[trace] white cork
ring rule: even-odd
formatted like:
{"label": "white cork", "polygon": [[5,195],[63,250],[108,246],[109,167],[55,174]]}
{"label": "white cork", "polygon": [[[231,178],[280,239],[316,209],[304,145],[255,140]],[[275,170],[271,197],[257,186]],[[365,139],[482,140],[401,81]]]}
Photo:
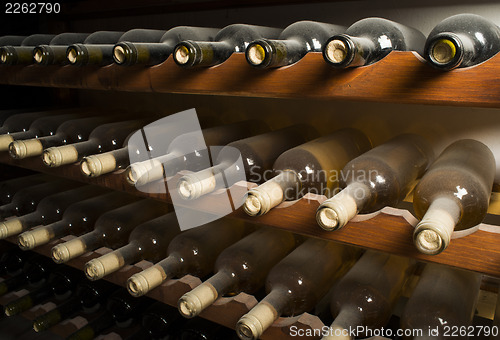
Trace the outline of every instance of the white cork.
{"label": "white cork", "polygon": [[110,153],[103,153],[105,154],[93,155],[83,158],[80,165],[81,172],[85,175],[89,177],[97,177],[104,174],[112,172],[117,168],[116,160],[114,156]]}
{"label": "white cork", "polygon": [[338,230],[344,226],[357,214],[358,208],[355,200],[345,189],[333,197],[323,202],[319,207],[316,214],[317,221],[321,228],[328,231]]}
{"label": "white cork", "polygon": [[13,141],[9,146],[9,152],[10,156],[16,159],[22,159],[39,155],[43,154],[43,147],[41,142],[37,139],[30,139],[28,140],[23,140]]}
{"label": "white cork", "polygon": [[187,64],[190,59],[190,53],[188,48],[184,46],[181,45],[175,50],[174,57],[176,61],[180,64]]}
{"label": "white cork", "polygon": [[325,49],[325,54],[329,61],[333,63],[340,63],[345,60],[345,59],[347,55],[347,49],[348,49],[345,43],[341,40],[331,40],[327,45]]}
{"label": "white cork", "polygon": [[14,141],[12,136],[9,134],[2,134],[4,135],[0,135],[0,151],[6,151],[9,149],[9,145]]}
{"label": "white cork", "polygon": [[85,264],[85,268],[84,268],[86,276],[91,280],[96,280],[100,279],[109,274],[116,271],[124,266],[124,260],[122,256],[115,252],[111,252],[102,256],[98,258],[93,259]]}
{"label": "white cork", "polygon": [[18,240],[18,244],[21,249],[26,250],[30,250],[40,245],[48,243],[54,236],[47,227],[39,227],[29,231],[25,232],[19,235]]}
{"label": "white cork", "polygon": [[188,174],[180,178],[178,186],[178,193],[183,199],[190,200],[196,199],[215,190],[216,185],[217,181],[214,175],[214,168],[209,168],[195,173]]}
{"label": "white cork", "polygon": [[85,253],[86,251],[86,246],[84,242],[80,238],[76,238],[64,243],[58,244],[52,248],[52,256],[53,260],[57,263],[64,263]]}
{"label": "white cork", "polygon": [[208,282],[205,282],[200,285],[189,292],[185,294],[179,299],[178,303],[178,307],[179,311],[184,317],[188,318],[192,318],[198,315],[206,308],[215,302],[218,298],[218,294],[215,288]]}
{"label": "white cork", "polygon": [[240,318],[236,326],[236,332],[240,339],[245,340],[255,340],[259,339],[266,329],[270,327],[279,316],[275,308],[268,303],[264,301],[255,306],[252,310]]}
{"label": "white cork", "polygon": [[130,294],[136,297],[144,295],[156,287],[163,283],[166,279],[166,275],[161,266],[155,265],[139,273],[132,275],[127,281],[127,288]]}
{"label": "white cork", "polygon": [[244,205],[244,210],[248,215],[253,216],[257,216],[265,214],[270,210],[281,203],[284,199],[284,195],[283,190],[279,183],[272,179],[257,187],[250,190],[247,195]]}
{"label": "white cork", "polygon": [[70,164],[74,163],[78,161],[78,152],[74,146],[70,145],[58,147],[52,147],[45,150],[43,154],[43,160],[44,164],[50,167],[58,167],[66,164]]}
{"label": "white cork", "polygon": [[249,62],[253,65],[259,65],[263,63],[265,59],[266,54],[264,48],[259,44],[253,44],[247,51],[247,57]]}
{"label": "white cork", "polygon": [[2,222],[0,222],[0,239],[3,239],[13,235],[17,235],[23,231],[23,225],[19,218],[15,218]]}
{"label": "white cork", "polygon": [[129,184],[134,185],[143,185],[163,178],[163,165],[159,160],[155,159],[134,163],[129,166],[126,171],[126,178]]}

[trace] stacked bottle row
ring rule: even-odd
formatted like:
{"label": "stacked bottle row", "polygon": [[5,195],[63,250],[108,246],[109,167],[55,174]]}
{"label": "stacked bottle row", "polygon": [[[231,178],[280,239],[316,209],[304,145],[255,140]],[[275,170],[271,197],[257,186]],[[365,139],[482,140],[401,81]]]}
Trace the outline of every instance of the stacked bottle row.
{"label": "stacked bottle row", "polygon": [[125,32],[99,31],[91,34],[65,33],[54,35],[37,34],[26,37],[1,36],[0,63],[12,65],[17,64],[63,65],[67,64],[104,66],[109,64],[150,66],[160,64],[171,55],[178,65],[184,67],[208,67],[223,63],[234,53],[246,52],[246,59],[250,65],[262,68],[274,68],[294,64],[310,52],[322,52],[326,62],[340,68],[370,65],[382,59],[392,50],[414,51],[425,57],[431,65],[444,70],[475,65],[489,59],[500,51],[500,28],[485,18],[472,14],[462,14],[449,17],[436,25],[427,38],[417,30],[389,20],[380,18],[365,18],[347,28],[333,24],[300,20],[283,29],[241,24],[233,24],[221,29],[180,26],[166,31],[158,30],[135,29]]}
{"label": "stacked bottle row", "polygon": [[[54,167],[80,162],[81,173],[93,178],[128,166],[124,174],[129,183],[144,191],[147,183],[167,181],[179,199],[173,202],[197,209],[197,199],[210,193],[230,189],[235,183],[246,180],[260,185],[239,198],[233,193],[233,203],[236,208],[240,207],[244,198],[243,210],[251,216],[263,215],[284,201],[294,201],[309,193],[324,195],[328,198],[318,209],[315,219],[323,229],[331,231],[342,229],[357,213],[371,213],[388,206],[396,207],[411,191],[416,181],[420,179],[413,192],[414,211],[420,221],[415,229],[414,242],[418,250],[427,254],[439,254],[449,245],[453,231],[468,229],[482,222],[487,212],[496,169],[495,158],[487,146],[475,140],[459,140],[451,144],[436,159],[431,141],[416,134],[403,134],[373,148],[369,137],[362,132],[351,128],[338,130],[321,137],[315,129],[306,125],[295,125],[271,131],[265,123],[258,121],[244,121],[187,132],[182,123],[165,125],[152,123],[159,142],[149,133],[147,146],[142,137],[142,127],[153,119],[127,120],[133,116],[125,114],[119,116],[97,110],[73,109],[55,111],[20,113],[5,117],[0,132],[0,150],[8,149],[11,156],[18,159],[40,155],[47,166]],[[3,223],[0,227],[0,236],[5,237],[18,233],[34,225],[27,217]],[[55,186],[40,189],[40,197],[73,186],[62,181]],[[25,211],[12,204],[0,208],[1,216]],[[212,195],[210,205],[216,206],[222,196]],[[139,135],[139,144],[131,140],[134,135]],[[171,143],[165,146],[165,138],[171,135]],[[175,177],[172,185],[172,177],[182,171],[184,175]]]}

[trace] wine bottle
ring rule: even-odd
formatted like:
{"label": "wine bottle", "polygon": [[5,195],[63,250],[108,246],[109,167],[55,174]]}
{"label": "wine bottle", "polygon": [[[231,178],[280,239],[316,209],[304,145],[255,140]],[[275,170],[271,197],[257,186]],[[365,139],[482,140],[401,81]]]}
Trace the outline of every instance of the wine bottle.
{"label": "wine bottle", "polygon": [[286,151],[277,158],[274,164],[273,169],[275,176],[258,187],[250,190],[244,205],[245,212],[251,216],[262,215],[285,200],[295,200],[303,196],[307,193],[324,194],[329,198],[338,186],[338,176],[336,176],[347,163],[354,158],[359,156],[371,148],[371,142],[361,131],[353,129],[342,129],[326,136],[321,137]]}
{"label": "wine bottle", "polygon": [[35,211],[17,218],[10,219],[0,223],[0,239],[15,235],[38,225],[47,225],[60,220],[65,210],[72,204],[85,199],[106,193],[106,189],[92,186],[85,186],[74,189],[65,191],[49,196],[40,201]]}
{"label": "wine bottle", "polygon": [[181,317],[176,309],[163,303],[157,302],[152,305],[142,316],[142,326],[145,330],[151,339],[169,339],[172,334],[176,334],[179,328],[186,323],[185,319]]}
{"label": "wine bottle", "polygon": [[414,242],[419,251],[426,254],[436,254],[441,252],[449,245],[453,230],[463,230],[479,224],[485,217],[488,207],[496,169],[495,157],[487,146],[475,140],[466,139],[455,142],[448,146],[433,164],[422,178],[415,189],[413,198],[415,214],[421,220],[414,229]]}
{"label": "wine bottle", "polygon": [[34,120],[27,131],[23,131],[0,135],[0,151],[5,151],[9,150],[9,146],[13,141],[23,139],[28,139],[46,136],[50,136],[56,133],[57,128],[63,123],[68,120],[75,119],[82,116],[80,110],[80,114],[75,111],[71,112],[71,109],[68,113],[59,115],[53,115],[46,117],[42,117]]}
{"label": "wine bottle", "polygon": [[52,254],[53,260],[57,263],[64,263],[89,251],[102,247],[107,247],[115,249],[125,244],[130,234],[135,227],[168,212],[168,208],[166,203],[152,200],[144,199],[107,212],[98,218],[93,231],[66,242],[58,244],[52,248]]}
{"label": "wine bottle", "polygon": [[49,182],[27,187],[18,191],[14,196],[11,202],[6,205],[0,206],[0,220],[3,220],[8,217],[13,216],[19,216],[26,215],[35,211],[39,202],[47,196],[51,195],[80,186],[82,186],[71,181],[63,180],[56,180]]}
{"label": "wine bottle", "polygon": [[40,287],[17,299],[5,305],[4,311],[7,316],[13,316],[28,310],[52,297],[58,300],[63,300],[69,298],[73,293],[76,287],[78,281],[81,277],[81,273],[69,267],[63,270],[59,270],[51,273],[47,282]]}
{"label": "wine bottle", "polygon": [[173,53],[174,61],[179,65],[185,67],[208,67],[223,63],[235,52],[243,53],[248,44],[255,40],[260,38],[277,39],[282,29],[259,26],[242,24],[234,24],[225,27],[218,32],[213,41],[197,41],[189,40],[180,42],[175,48]]}
{"label": "wine bottle", "polygon": [[56,265],[46,257],[39,255],[33,255],[26,260],[23,266],[22,272],[5,280],[0,283],[0,296],[2,296],[9,292],[25,287],[29,287],[34,288],[39,287],[45,283],[50,273]]}
{"label": "wine bottle", "polygon": [[141,41],[131,42],[124,39],[115,45],[113,55],[115,63],[128,66],[137,64],[147,66],[151,66],[159,64],[166,60],[172,53],[175,47],[179,42],[187,40],[200,41],[213,41],[219,30],[214,28],[195,27],[185,26],[178,26],[166,31],[159,42],[145,42]]}
{"label": "wine bottle", "polygon": [[81,312],[87,314],[96,313],[104,304],[109,296],[116,290],[116,286],[105,281],[91,282],[84,280],[78,282],[74,296],[48,312],[37,317],[33,321],[33,329],[37,332],[41,332],[47,330],[65,320],[76,316]]}
{"label": "wine bottle", "polygon": [[12,45],[13,46],[19,46],[26,37],[26,36],[7,35],[5,36],[1,36],[0,39],[0,46]]}
{"label": "wine bottle", "polygon": [[[346,272],[360,254],[355,248],[349,248],[333,242],[317,239],[309,239],[301,245],[271,269],[266,280],[266,288],[267,296],[248,313],[241,317],[236,326],[236,331],[241,339],[259,339],[266,329],[272,325],[275,320],[282,315],[295,316],[311,310],[328,291],[334,282]],[[317,261],[318,256],[328,259],[327,261]]]}
{"label": "wine bottle", "polygon": [[106,152],[119,148],[130,133],[139,129],[146,124],[146,120],[131,120],[121,122],[105,124],[101,125],[93,130],[90,134],[88,140],[59,147],[51,147],[43,151],[43,160],[44,164],[50,167],[58,167],[63,165],[70,164],[80,161],[85,156]]}
{"label": "wine bottle", "polygon": [[[305,125],[295,125],[290,127],[247,138],[236,141],[229,144],[220,151],[216,158],[215,165],[207,169],[185,175],[179,180],[178,189],[179,195],[184,199],[194,199],[211,192],[226,182],[228,186],[234,184],[227,180],[233,178],[241,179],[246,177],[248,181],[259,183],[264,182],[264,174],[271,169],[273,164],[281,153],[316,137],[318,133],[312,128]],[[242,168],[235,163],[241,157],[244,167]]]}
{"label": "wine bottle", "polygon": [[197,287],[181,297],[178,302],[179,311],[184,317],[191,318],[198,315],[220,297],[228,294],[235,295],[241,292],[253,293],[263,286],[270,269],[294,249],[298,242],[293,234],[272,228],[262,228],[247,236],[221,252],[215,264],[214,275]]}
{"label": "wine bottle", "polygon": [[167,257],[161,261],[141,272],[133,275],[128,279],[127,284],[128,291],[134,296],[141,296],[158,286],[165,281],[174,277],[180,277],[189,274],[199,277],[203,277],[209,274],[212,270],[217,256],[227,247],[237,241],[250,232],[250,228],[244,226],[242,222],[234,220],[227,220],[223,219],[192,229],[186,231],[175,237],[170,243],[167,250]]}
{"label": "wine bottle", "polygon": [[45,44],[49,44],[51,40],[55,37],[55,35],[41,34],[35,34],[27,37],[23,40],[20,46],[13,46],[9,45],[0,47],[0,64],[9,65],[25,65],[34,63],[33,56],[33,51],[36,46]]}
{"label": "wine bottle", "polygon": [[54,65],[52,64],[63,65],[67,63],[66,51],[69,45],[79,43],[83,43],[90,34],[84,33],[62,33],[57,35],[51,40],[49,44],[44,44],[36,46],[33,51],[33,57],[36,64],[43,65]]}
{"label": "wine bottle", "polygon": [[434,153],[428,142],[420,136],[412,134],[402,134],[354,159],[345,166],[340,175],[341,185],[344,189],[340,192],[320,205],[317,211],[316,219],[321,228],[331,231],[340,229],[358,213],[370,213],[381,209],[386,206],[396,206],[408,193],[412,187],[413,182],[422,175],[434,158]]}
{"label": "wine bottle", "polygon": [[22,273],[22,269],[24,264],[29,257],[27,253],[20,250],[20,249],[16,247],[11,249],[10,249],[2,254],[0,258],[0,277],[10,276],[15,276]]}
{"label": "wine bottle", "polygon": [[77,66],[92,65],[103,66],[111,64],[113,62],[112,53],[112,49],[114,45],[125,32],[107,31],[97,31],[88,36],[83,43],[78,43],[68,46],[66,52],[66,56],[69,63]]}
{"label": "wine bottle", "polygon": [[[433,330],[433,339],[446,339],[445,329],[466,328],[471,325],[479,293],[481,278],[480,274],[436,264],[427,264],[424,269],[416,286],[408,301],[402,314],[400,324],[402,329],[422,330],[421,336],[413,337],[417,339],[429,338],[428,331]],[[468,338],[463,335],[463,339]]]}
{"label": "wine bottle", "polygon": [[34,186],[46,182],[50,177],[46,175],[39,174],[33,175],[20,177],[13,179],[0,182],[0,203],[2,206],[10,203],[15,195],[18,191],[30,186]]}
{"label": "wine bottle", "polygon": [[16,115],[35,112],[40,110],[40,108],[36,109],[28,108],[24,108],[26,109],[1,109],[0,112],[0,129],[2,128],[1,127],[7,119],[15,115]]}
{"label": "wine bottle", "polygon": [[122,206],[130,204],[139,200],[138,198],[118,192],[110,193],[80,201],[73,204],[66,209],[61,220],[44,226],[40,226],[19,235],[18,240],[19,247],[24,250],[29,250],[49,242],[54,239],[63,237],[71,234],[77,236],[92,231],[95,223],[100,216],[105,213],[118,208]]}
{"label": "wine bottle", "polygon": [[[255,120],[247,120],[245,121],[203,129],[202,132],[204,142],[203,146],[199,145],[199,132],[188,133],[180,136],[174,140],[165,155],[148,160],[131,164],[126,171],[126,177],[128,182],[132,185],[141,185],[172,176],[182,170],[199,171],[206,167],[207,164],[211,164],[209,160],[217,158],[217,149],[209,155],[208,148],[201,148],[206,145],[207,147],[222,146],[240,139],[249,137],[268,132],[269,128],[262,122]],[[196,150],[189,150],[190,152],[186,154],[185,149],[185,145],[196,145]]]}
{"label": "wine bottle", "polygon": [[433,66],[439,69],[448,70],[476,65],[489,59],[500,51],[500,28],[492,22],[478,15],[472,14],[458,14],[445,19],[435,26],[427,38],[424,55],[428,62]]}
{"label": "wine bottle", "polygon": [[[330,339],[349,338],[354,338],[346,335],[350,329],[358,329],[358,326],[362,326],[367,330],[376,330],[386,325],[392,313],[393,308],[405,284],[415,269],[415,260],[371,251],[367,251],[360,259],[335,286],[331,299],[331,311],[335,319],[330,328],[330,335],[323,337],[324,340]],[[360,338],[365,335],[363,330],[357,334]]]}
{"label": "wine bottle", "polygon": [[112,252],[97,258],[93,259],[85,264],[84,270],[87,277],[92,280],[100,279],[107,275],[116,271],[128,264],[132,264],[140,261],[146,259],[153,262],[156,262],[164,258],[169,243],[180,231],[175,213],[169,213],[144,223],[134,228],[128,239],[128,244]]}
{"label": "wine bottle", "polygon": [[326,62],[333,66],[341,68],[369,65],[381,60],[393,50],[400,51],[415,51],[422,56],[426,37],[420,31],[386,19],[380,18],[365,18],[355,23],[348,28],[345,33],[332,36],[325,44],[323,50],[323,56]]}
{"label": "wine bottle", "polygon": [[262,68],[273,68],[285,66],[293,64],[299,61],[309,52],[321,52],[324,44],[332,35],[341,34],[346,30],[346,27],[319,22],[311,21],[299,21],[290,25],[284,29],[277,40],[267,39],[259,39],[250,43],[246,49],[246,59],[250,65]]}
{"label": "wine bottle", "polygon": [[205,319],[201,318],[196,318],[186,321],[178,331],[178,339],[182,340],[238,340],[238,338],[233,330]]}
{"label": "wine bottle", "polygon": [[77,143],[83,141],[88,140],[90,134],[94,129],[100,125],[112,122],[118,118],[113,115],[103,114],[102,116],[98,116],[86,118],[72,119],[62,123],[53,134],[46,135],[43,137],[13,141],[9,146],[9,152],[12,158],[22,159],[35,156],[42,155],[44,149],[70,144]]}

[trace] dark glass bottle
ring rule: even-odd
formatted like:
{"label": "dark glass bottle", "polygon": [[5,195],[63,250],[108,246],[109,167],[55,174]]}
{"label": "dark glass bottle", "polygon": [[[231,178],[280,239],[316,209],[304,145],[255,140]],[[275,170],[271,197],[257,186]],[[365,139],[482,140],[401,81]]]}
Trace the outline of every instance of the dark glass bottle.
{"label": "dark glass bottle", "polygon": [[58,167],[63,165],[70,164],[80,161],[85,156],[101,153],[114,150],[119,148],[130,133],[139,129],[146,124],[146,120],[131,120],[127,121],[100,125],[90,133],[88,140],[59,147],[51,147],[43,151],[43,160],[44,164],[50,167]]}
{"label": "dark glass bottle", "polygon": [[243,53],[249,43],[260,38],[277,39],[282,30],[274,28],[260,26],[241,24],[234,24],[225,27],[218,32],[213,41],[195,41],[189,40],[180,42],[175,48],[173,53],[174,61],[179,65],[185,67],[208,67],[223,63],[234,53]]}
{"label": "dark glass bottle", "polygon": [[46,197],[60,192],[81,186],[81,184],[79,184],[65,180],[55,180],[49,182],[27,187],[16,192],[11,202],[6,205],[0,206],[0,220],[4,220],[6,218],[12,216],[22,216],[31,213],[35,211],[40,201]]}
{"label": "dark glass bottle", "polygon": [[184,323],[179,330],[177,334],[177,340],[239,340],[234,330],[228,328],[205,319],[200,317],[191,319]]}
{"label": "dark glass bottle", "polygon": [[132,42],[121,39],[122,41],[115,45],[113,55],[115,63],[128,66],[133,65],[138,65],[151,66],[159,64],[166,60],[172,53],[175,47],[179,42],[187,40],[200,41],[212,41],[220,29],[199,27],[179,26],[166,31],[159,42]]}
{"label": "dark glass bottle", "polygon": [[103,188],[91,186],[85,186],[74,189],[65,191],[49,196],[41,200],[35,211],[26,215],[8,220],[0,223],[0,238],[4,238],[18,234],[26,230],[39,225],[47,225],[60,220],[64,212],[70,205],[85,199],[103,194],[107,192],[107,190]]}
{"label": "dark glass bottle", "polygon": [[66,262],[87,252],[102,247],[107,247],[115,249],[127,243],[128,238],[133,229],[137,226],[145,222],[160,216],[168,212],[168,206],[163,202],[145,199],[126,205],[110,211],[99,217],[95,224],[94,230],[79,237],[57,245],[52,250],[52,256],[54,261],[58,263]]}
{"label": "dark glass bottle", "polygon": [[187,321],[183,318],[182,318],[176,309],[163,303],[156,302],[142,315],[142,325],[150,338],[154,340],[167,339],[173,338],[181,326]]}
{"label": "dark glass bottle", "polygon": [[[266,290],[267,296],[248,313],[241,317],[236,326],[236,331],[241,339],[259,339],[266,329],[272,325],[281,315],[294,316],[310,311],[328,291],[334,282],[348,270],[359,255],[359,251],[353,248],[349,248],[330,241],[315,239],[309,239],[301,245],[271,269],[266,280]],[[318,256],[322,256],[327,261],[317,261]]]}
{"label": "dark glass bottle", "polygon": [[0,39],[0,46],[12,45],[13,46],[19,46],[26,37],[27,36],[19,36],[11,35],[7,35],[5,36],[1,36]]}
{"label": "dark glass bottle", "polygon": [[343,190],[331,198],[323,202],[318,209],[316,217],[318,223],[323,229],[331,231],[340,229],[358,213],[370,213],[381,209],[386,206],[395,206],[406,197],[416,179],[422,175],[434,159],[434,153],[429,143],[422,137],[412,134],[404,134],[396,137],[383,144],[376,147],[351,161],[345,166],[340,175],[340,183]]}
{"label": "dark glass bottle", "polygon": [[113,46],[120,38],[124,32],[108,31],[98,31],[89,35],[84,42],[70,45],[66,51],[66,56],[69,63],[78,66],[91,65],[104,66],[113,63],[112,52]]}
{"label": "dark glass bottle", "polygon": [[31,113],[35,111],[39,111],[39,109],[35,110],[36,109],[31,109],[27,108],[29,109],[1,109],[0,112],[0,128],[9,117],[20,114]]}
{"label": "dark glass bottle", "polygon": [[90,282],[86,280],[80,280],[77,285],[74,296],[48,312],[39,316],[33,320],[33,329],[37,332],[42,332],[56,325],[66,319],[72,318],[82,312],[85,314],[89,314],[94,313],[101,309],[109,296],[116,290],[116,286],[105,281],[94,282]]}
{"label": "dark glass bottle", "polygon": [[227,247],[237,241],[250,232],[251,228],[245,227],[241,221],[223,219],[192,229],[186,231],[175,237],[170,243],[167,250],[167,257],[161,261],[141,272],[133,275],[127,280],[127,287],[130,293],[135,296],[141,296],[158,286],[165,281],[174,277],[181,277],[187,274],[203,277],[212,272],[214,264],[218,255]]}
{"label": "dark glass bottle", "polygon": [[128,244],[112,252],[97,258],[93,259],[85,264],[84,270],[88,278],[92,280],[100,279],[107,275],[116,271],[128,264],[132,264],[140,261],[146,259],[152,262],[156,262],[167,256],[166,251],[170,242],[176,235],[180,233],[180,230],[175,213],[168,213],[170,214],[158,217],[135,227],[128,238]]}
{"label": "dark glass bottle", "polygon": [[[273,164],[280,155],[287,150],[317,137],[318,133],[312,127],[305,125],[295,125],[290,127],[243,139],[230,143],[220,151],[216,158],[215,165],[209,168],[183,176],[179,181],[178,190],[180,196],[185,199],[194,199],[211,192],[225,183],[229,186],[234,184],[233,179],[241,180],[241,178],[246,178],[249,182],[261,183],[266,180],[263,175],[271,169]],[[243,169],[236,162],[240,156],[243,163]]]}
{"label": "dark glass bottle", "polygon": [[0,277],[9,276],[15,276],[22,273],[22,269],[24,264],[29,257],[27,253],[20,250],[20,249],[16,247],[11,249],[10,249],[2,254],[0,258]]}
{"label": "dark glass bottle", "polygon": [[43,154],[43,150],[48,148],[53,147],[76,143],[88,140],[90,134],[97,126],[114,121],[118,117],[104,113],[102,116],[91,117],[87,118],[72,119],[64,122],[58,126],[56,131],[47,135],[36,138],[13,141],[9,146],[9,152],[12,158],[23,159],[29,157],[38,156]]}
{"label": "dark glass bottle", "polygon": [[323,50],[323,55],[326,62],[333,66],[341,68],[361,66],[373,64],[386,56],[393,50],[402,51],[415,51],[423,56],[425,37],[420,31],[386,19],[380,18],[365,18],[355,23],[348,28],[345,33],[333,36],[325,44]]}
{"label": "dark glass bottle", "polygon": [[71,110],[65,114],[55,115],[51,115],[46,117],[42,117],[35,120],[33,122],[29,127],[29,129],[23,131],[6,134],[0,136],[0,151],[7,151],[9,148],[9,146],[13,141],[23,139],[28,139],[46,136],[50,136],[55,134],[58,127],[63,123],[67,121],[72,119],[76,119],[80,117],[82,112],[78,113],[75,111],[71,112]]}
{"label": "dark glass bottle", "polygon": [[18,191],[30,186],[34,186],[45,182],[51,178],[46,175],[39,174],[35,175],[25,176],[13,179],[0,182],[0,203],[2,206],[10,203],[15,195]]}
{"label": "dark glass bottle", "polygon": [[324,44],[331,36],[343,33],[347,27],[325,23],[312,21],[299,21],[290,25],[284,29],[277,40],[267,39],[258,39],[249,44],[246,50],[246,59],[250,65],[262,68],[273,68],[285,66],[293,64],[299,61],[309,52],[321,52]]}
{"label": "dark glass bottle", "polygon": [[489,59],[500,51],[500,28],[492,22],[478,15],[472,14],[459,14],[447,18],[435,26],[427,38],[424,55],[431,65],[439,69],[448,70],[476,65]]}
{"label": "dark glass bottle", "polygon": [[21,313],[53,297],[58,300],[68,299],[74,292],[78,281],[82,279],[81,272],[68,267],[63,270],[60,269],[51,273],[48,280],[42,286],[15,300],[7,304],[4,309],[7,316],[13,316]]}
{"label": "dark glass bottle", "polygon": [[[164,155],[144,161],[131,164],[126,171],[126,177],[128,182],[132,185],[142,185],[172,176],[182,170],[198,171],[204,169],[207,164],[211,164],[211,159],[217,158],[217,150],[210,150],[211,154],[206,147],[216,146],[223,146],[234,141],[264,133],[270,131],[266,124],[256,120],[248,120],[230,124],[207,128],[202,130],[203,140],[203,144],[198,140],[200,135],[199,132],[187,133],[176,138]],[[190,150],[186,154],[185,149],[185,145],[197,145],[196,150]]]}
{"label": "dark glass bottle", "polygon": [[11,65],[25,65],[34,63],[33,56],[33,51],[36,46],[40,45],[49,44],[51,40],[55,37],[55,35],[39,34],[35,34],[27,37],[23,40],[20,46],[4,46],[0,47],[0,64]]}
{"label": "dark glass bottle", "polygon": [[[450,339],[445,334],[446,329],[452,330],[463,328],[467,329],[471,324],[479,294],[481,279],[480,274],[436,264],[427,264],[422,273],[416,287],[409,299],[401,316],[401,328],[405,330],[422,330],[422,335],[414,337],[414,339],[429,339],[428,331],[436,331],[432,339]],[[458,332],[454,338],[467,339],[462,332]]]}
{"label": "dark glass bottle", "polygon": [[264,285],[266,277],[270,270],[275,265],[294,249],[298,242],[292,233],[287,232],[272,228],[261,228],[221,252],[216,261],[214,269],[215,274],[200,285],[182,296],[178,302],[179,311],[184,317],[191,318],[198,315],[220,297],[226,295],[234,295],[244,292],[252,294]]}
{"label": "dark glass bottle", "polygon": [[488,208],[496,170],[496,164],[494,156],[490,149],[482,143],[471,139],[465,139],[453,143],[445,149],[425,174],[415,188],[413,199],[415,214],[421,220],[415,228],[414,233],[414,242],[420,252],[433,255],[441,252],[450,244],[452,231],[470,228],[482,222],[486,214]]}
{"label": "dark glass bottle", "polygon": [[90,34],[84,33],[64,33],[57,35],[51,40],[49,44],[39,45],[33,49],[33,57],[36,64],[43,65],[63,65],[68,63],[66,53],[68,46],[74,44],[79,43],[83,43]]}
{"label": "dark glass bottle", "polygon": [[273,165],[274,177],[256,188],[250,190],[244,205],[245,212],[252,216],[262,215],[285,200],[296,200],[308,193],[312,193],[320,195],[324,194],[330,198],[339,185],[337,175],[348,162],[366,152],[371,148],[371,142],[361,131],[354,129],[342,129],[328,135],[313,140],[286,151],[279,156]]}
{"label": "dark glass bottle", "polygon": [[29,250],[49,242],[54,239],[69,235],[73,235],[77,236],[93,230],[96,221],[102,214],[128,204],[138,201],[138,197],[132,196],[118,192],[110,193],[80,201],[73,204],[66,209],[61,220],[45,226],[40,226],[19,235],[18,240],[19,247],[24,250]]}

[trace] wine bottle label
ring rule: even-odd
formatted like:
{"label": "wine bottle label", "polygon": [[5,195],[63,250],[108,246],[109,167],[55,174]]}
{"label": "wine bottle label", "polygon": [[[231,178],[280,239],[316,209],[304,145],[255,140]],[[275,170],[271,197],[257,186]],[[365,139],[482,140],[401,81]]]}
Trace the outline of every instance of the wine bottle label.
{"label": "wine bottle label", "polygon": [[116,271],[124,266],[124,261],[123,257],[116,252],[112,252],[97,258],[93,259],[85,264],[85,273],[87,277],[91,280],[96,280],[100,279],[109,274]]}
{"label": "wine bottle label", "polygon": [[57,263],[64,263],[68,261],[85,253],[86,249],[86,244],[79,238],[77,238],[64,243],[62,243],[57,245],[52,248],[52,256],[53,260]]}
{"label": "wine bottle label", "polygon": [[21,249],[26,250],[30,250],[40,245],[48,243],[54,236],[48,228],[42,226],[34,229],[30,231],[20,234],[18,238],[18,244]]}
{"label": "wine bottle label", "polygon": [[180,312],[184,317],[188,318],[192,318],[198,315],[206,308],[212,304],[216,301],[218,297],[218,292],[209,282],[205,282],[200,285],[191,291],[185,294],[179,299],[178,303],[178,307]]}
{"label": "wine bottle label", "polygon": [[39,155],[43,154],[43,146],[41,142],[37,139],[30,139],[28,140],[20,140],[12,142],[9,146],[9,153],[13,158],[18,159],[22,159]]}
{"label": "wine bottle label", "polygon": [[270,327],[279,316],[275,308],[265,301],[264,301],[256,305],[249,313],[242,316],[238,322],[236,326],[236,331],[240,339],[249,340],[259,339],[265,330]]}
{"label": "wine bottle label", "polygon": [[136,297],[142,296],[151,290],[158,286],[167,279],[167,275],[159,265],[155,265],[139,273],[132,275],[127,281],[127,288],[130,294]]}
{"label": "wine bottle label", "polygon": [[103,174],[109,173],[115,171],[117,166],[115,157],[110,153],[106,153],[104,154],[96,155],[92,155],[84,158],[81,163],[81,170],[83,174],[89,177],[97,177]]}
{"label": "wine bottle label", "polygon": [[10,142],[11,144],[14,140],[12,136],[8,134],[3,134],[5,135],[0,135],[0,151],[7,151],[9,148]]}
{"label": "wine bottle label", "polygon": [[6,221],[0,223],[0,239],[3,239],[8,237],[14,235],[21,233],[23,230],[23,225],[19,218],[17,218]]}
{"label": "wine bottle label", "polygon": [[78,161],[78,152],[74,146],[68,145],[67,146],[57,147],[52,147],[45,150],[43,154],[43,160],[44,164],[50,167],[58,167],[66,164],[70,164],[74,163]]}

